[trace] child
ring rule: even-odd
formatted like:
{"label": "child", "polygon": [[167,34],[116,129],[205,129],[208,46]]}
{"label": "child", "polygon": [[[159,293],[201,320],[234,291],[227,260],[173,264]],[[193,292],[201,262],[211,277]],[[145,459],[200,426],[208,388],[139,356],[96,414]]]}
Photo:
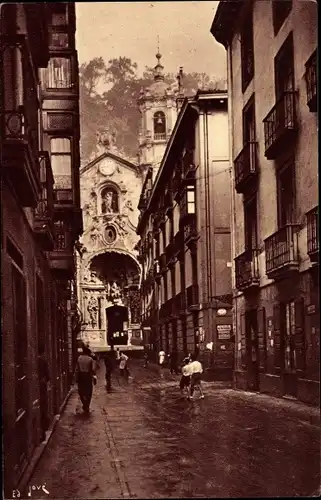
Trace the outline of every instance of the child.
{"label": "child", "polygon": [[183,361],[182,371],[182,375],[179,386],[181,391],[182,395],[184,395],[184,390],[186,387],[187,391],[189,397],[189,392],[190,380],[191,372],[189,367],[190,363],[190,358],[186,357]]}

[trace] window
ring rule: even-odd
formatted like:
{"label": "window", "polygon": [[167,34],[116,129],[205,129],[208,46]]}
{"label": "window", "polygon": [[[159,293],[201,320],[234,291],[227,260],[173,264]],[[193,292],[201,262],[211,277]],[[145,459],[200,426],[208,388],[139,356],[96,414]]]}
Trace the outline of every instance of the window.
{"label": "window", "polygon": [[59,220],[54,222],[54,249],[57,250],[66,250],[68,247],[68,240],[67,235],[68,229],[64,220]]}
{"label": "window", "polygon": [[244,202],[244,218],[245,240],[245,250],[248,251],[256,250],[258,245],[257,238],[257,202],[256,197],[254,197]]}
{"label": "window", "polygon": [[274,34],[276,35],[280,29],[290,12],[292,8],[292,0],[272,0],[272,12],[273,20]]}
{"label": "window", "polygon": [[68,48],[69,44],[69,38],[68,33],[52,32],[50,34],[50,39],[49,43],[50,47],[54,48],[63,49]]}
{"label": "window", "polygon": [[253,12],[251,11],[246,18],[242,28],[241,37],[241,48],[242,70],[242,92],[244,92],[252,79],[254,75],[254,57],[253,34]]}
{"label": "window", "polygon": [[186,206],[187,210],[187,214],[194,214],[196,213],[195,194],[195,186],[191,185],[188,185],[186,191],[186,200],[187,204]]}
{"label": "window", "polygon": [[101,210],[102,214],[113,213],[118,213],[119,211],[119,205],[118,194],[117,190],[113,187],[111,186],[107,186],[102,190],[101,197],[102,202],[101,205]]}
{"label": "window", "polygon": [[52,14],[52,25],[55,26],[64,26],[68,25],[68,7],[66,3],[57,3],[53,4],[54,11]]}
{"label": "window", "polygon": [[159,140],[166,139],[166,120],[164,112],[160,111],[159,111],[154,114],[153,122],[154,120],[154,139]]}
{"label": "window", "polygon": [[67,89],[72,88],[71,61],[70,57],[52,57],[49,61],[47,71],[47,88],[60,89]]}
{"label": "window", "polygon": [[293,44],[293,37],[291,33],[282,46],[280,50],[275,58],[275,92],[277,101],[283,96],[285,92],[294,92],[294,67]]}
{"label": "window", "polygon": [[51,138],[50,144],[51,150],[51,162],[54,179],[54,190],[60,189],[64,190],[65,189],[72,190],[71,151],[71,139],[67,138]]}
{"label": "window", "polygon": [[278,205],[278,218],[279,228],[283,228],[286,224],[293,223],[295,218],[295,174],[294,163],[290,161],[280,169],[280,170],[277,174],[277,183]]}
{"label": "window", "polygon": [[246,106],[243,111],[243,144],[245,145],[252,142],[255,142],[256,138],[255,114],[255,108],[254,97],[252,97]]}

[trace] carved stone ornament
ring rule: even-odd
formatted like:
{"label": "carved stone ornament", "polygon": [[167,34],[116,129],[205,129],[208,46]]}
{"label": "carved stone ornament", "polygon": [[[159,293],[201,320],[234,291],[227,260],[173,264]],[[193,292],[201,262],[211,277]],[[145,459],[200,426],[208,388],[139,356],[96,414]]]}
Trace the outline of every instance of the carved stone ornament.
{"label": "carved stone ornament", "polygon": [[97,324],[98,304],[96,297],[92,296],[89,301],[87,306],[87,310],[89,314],[90,322],[92,328],[95,328]]}
{"label": "carved stone ornament", "polygon": [[104,238],[107,244],[109,244],[109,245],[114,243],[117,237],[117,234],[115,229],[114,226],[110,225],[107,225],[105,229],[104,236]]}
{"label": "carved stone ornament", "polygon": [[99,170],[102,175],[107,176],[111,176],[115,173],[116,169],[116,165],[114,161],[112,159],[106,158],[100,163],[99,168]]}

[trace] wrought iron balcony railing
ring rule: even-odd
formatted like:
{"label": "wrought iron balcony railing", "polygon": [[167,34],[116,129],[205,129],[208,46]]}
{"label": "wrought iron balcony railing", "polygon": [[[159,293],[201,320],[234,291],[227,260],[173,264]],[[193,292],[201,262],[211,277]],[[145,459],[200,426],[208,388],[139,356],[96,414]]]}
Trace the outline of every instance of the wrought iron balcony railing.
{"label": "wrought iron balcony railing", "polygon": [[183,174],[184,178],[195,178],[196,166],[194,162],[194,151],[192,150],[187,150],[184,155],[182,162],[183,170]]}
{"label": "wrought iron balcony railing", "polygon": [[277,231],[265,240],[265,249],[266,271],[267,277],[275,279],[282,276],[285,273],[298,270],[299,264],[298,241],[298,232],[299,226],[296,224],[289,223]]}
{"label": "wrought iron balcony railing", "polygon": [[235,180],[235,188],[238,193],[244,193],[245,186],[252,180],[257,177],[258,170],[257,147],[257,142],[252,141],[245,144],[242,150],[237,157],[234,162]]}
{"label": "wrought iron balcony railing", "polygon": [[259,275],[258,254],[258,250],[248,250],[236,257],[235,262],[236,284],[236,288],[239,290],[244,290],[252,288],[259,286]]}
{"label": "wrought iron balcony railing", "polygon": [[311,210],[306,214],[307,220],[307,252],[312,262],[318,261],[319,249],[319,235],[318,212],[318,206]]}
{"label": "wrought iron balcony railing", "polygon": [[155,141],[166,140],[166,133],[155,133],[154,135],[154,139]]}
{"label": "wrought iron balcony railing", "polygon": [[184,241],[187,245],[191,242],[196,240],[198,237],[197,227],[196,220],[196,214],[188,214],[184,219]]}
{"label": "wrought iron balcony railing", "polygon": [[306,78],[307,100],[307,104],[311,112],[316,112],[317,110],[317,54],[316,50],[311,56],[305,65],[306,67],[305,80]]}
{"label": "wrought iron balcony railing", "polygon": [[284,148],[292,138],[297,129],[296,104],[296,95],[294,91],[286,91],[276,103],[263,121],[264,125],[265,149],[265,156],[269,159],[274,159],[278,154],[284,150]]}
{"label": "wrought iron balcony railing", "polygon": [[166,261],[166,253],[162,253],[159,258],[160,271],[161,273],[166,271],[167,262]]}

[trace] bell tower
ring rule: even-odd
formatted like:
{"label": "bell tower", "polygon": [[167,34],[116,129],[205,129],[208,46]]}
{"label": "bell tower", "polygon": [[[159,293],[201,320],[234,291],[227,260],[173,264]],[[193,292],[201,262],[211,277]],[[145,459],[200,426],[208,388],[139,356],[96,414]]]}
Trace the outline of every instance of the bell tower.
{"label": "bell tower", "polygon": [[174,90],[165,82],[164,73],[164,68],[161,62],[161,55],[158,51],[156,55],[157,63],[154,69],[154,81],[148,88],[142,89],[138,100],[138,104],[141,115],[141,121],[139,139],[139,158],[141,167],[146,171],[151,167],[153,171],[153,181],[155,178],[166,148],[167,143],[172,131],[177,117],[176,94]]}

